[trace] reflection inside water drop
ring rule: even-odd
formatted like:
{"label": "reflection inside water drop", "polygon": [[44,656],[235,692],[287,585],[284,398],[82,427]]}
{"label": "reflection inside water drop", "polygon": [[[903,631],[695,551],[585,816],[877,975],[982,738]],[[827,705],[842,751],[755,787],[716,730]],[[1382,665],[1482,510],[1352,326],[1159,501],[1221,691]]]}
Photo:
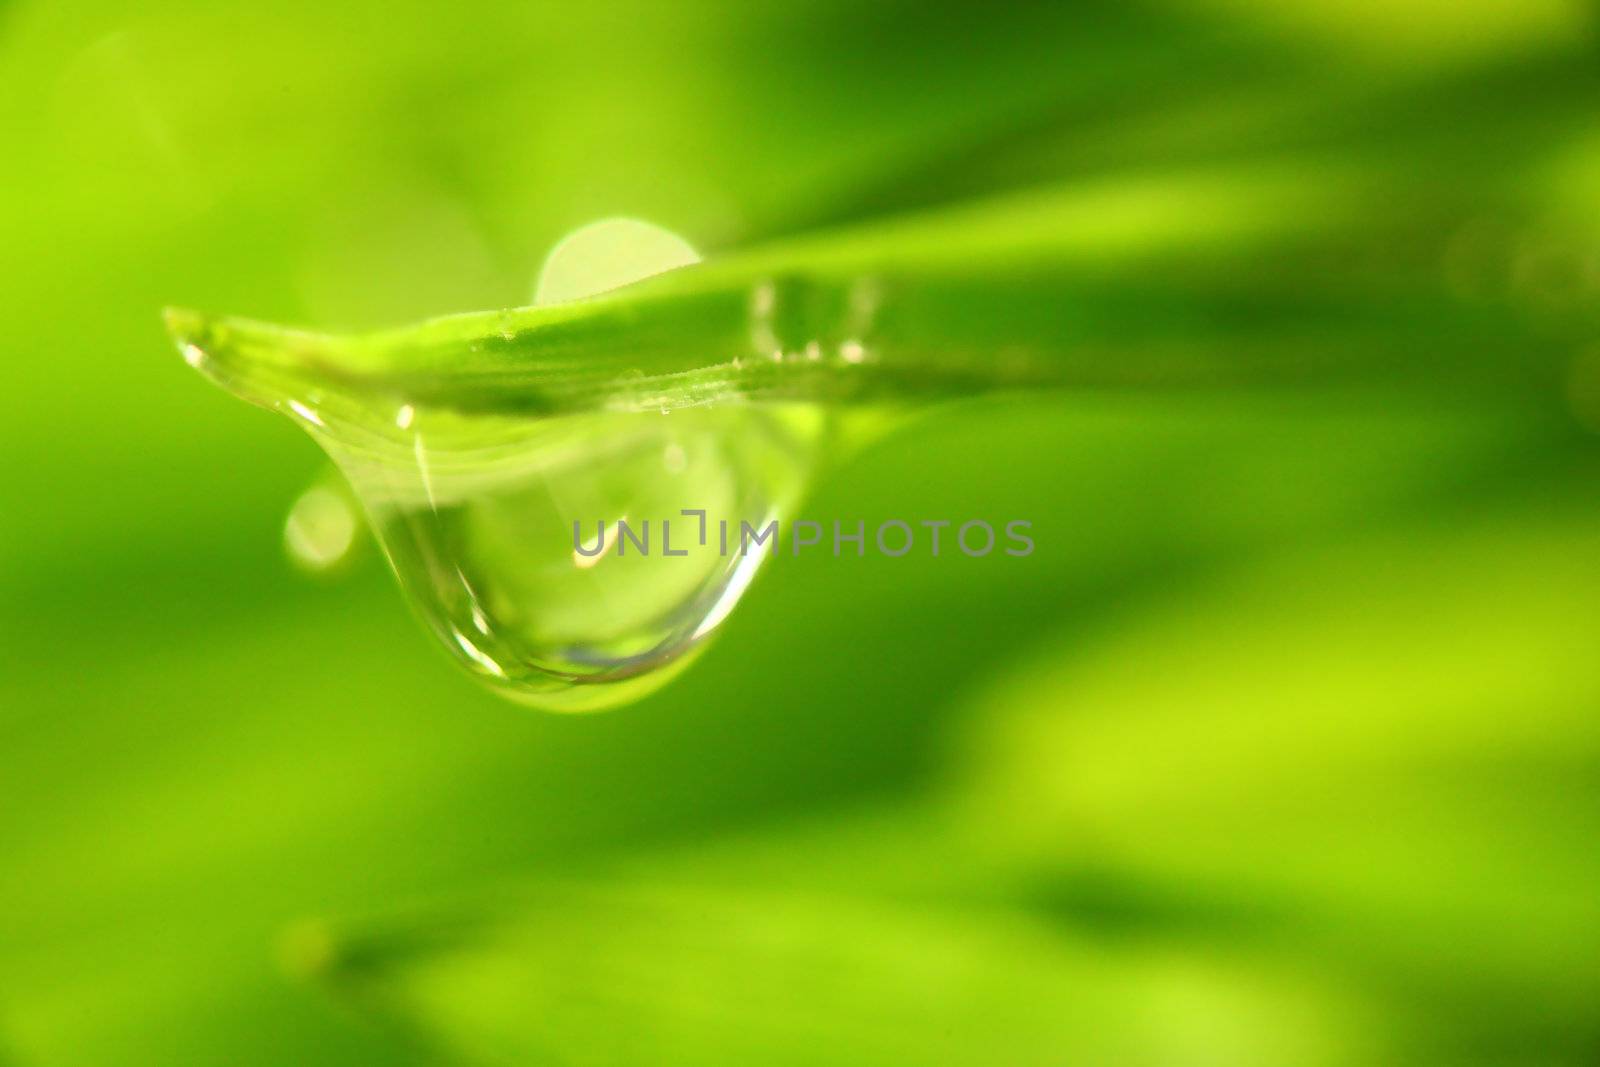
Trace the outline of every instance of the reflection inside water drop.
{"label": "reflection inside water drop", "polygon": [[[592,709],[635,698],[667,680],[690,659],[725,616],[768,554],[766,549],[723,548],[717,525],[757,527],[789,517],[805,486],[823,431],[823,414],[811,407],[729,404],[669,413],[600,413],[541,420],[413,410],[384,429],[307,424],[351,480],[406,592],[439,640],[468,670],[514,698],[549,709]],[[634,536],[619,538],[620,520]]]}

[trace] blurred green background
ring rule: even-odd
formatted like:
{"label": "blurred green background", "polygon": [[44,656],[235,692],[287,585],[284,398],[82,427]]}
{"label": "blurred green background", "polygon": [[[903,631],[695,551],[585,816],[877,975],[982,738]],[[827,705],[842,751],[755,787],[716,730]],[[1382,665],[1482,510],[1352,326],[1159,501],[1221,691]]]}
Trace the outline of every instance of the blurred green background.
{"label": "blurred green background", "polygon": [[[806,512],[815,516],[1031,519],[1039,550],[1029,559],[784,557],[762,577],[703,660],[658,696],[609,714],[564,718],[520,710],[479,690],[428,645],[371,546],[341,582],[306,579],[284,561],[283,517],[323,462],[308,438],[206,384],[173,355],[158,314],[170,302],[325,328],[388,326],[435,313],[525,303],[544,251],[575,225],[623,213],[671,227],[708,253],[1007,189],[1145,175],[1219,144],[1300,144],[1318,131],[1268,122],[1283,85],[1337,73],[1345,85],[1431,85],[1416,133],[1484,116],[1483,158],[1594,96],[1594,9],[1586,2],[1155,0],[1106,6],[811,3],[58,3],[0,2],[0,291],[7,504],[0,527],[0,1064],[1038,1064],[1593,1063],[1600,1052],[1600,463],[1593,351],[1575,353],[1571,410],[1516,404],[1442,407],[1334,392],[987,399],[933,412],[824,478]],[[1564,174],[1571,218],[1591,220],[1600,188],[1596,127],[1570,127],[1540,161]],[[1600,299],[1600,248],[1574,229],[1576,303]],[[1523,94],[1449,95],[1481,70],[1520,70]],[[1513,236],[1500,253],[1511,277],[1526,256]]]}

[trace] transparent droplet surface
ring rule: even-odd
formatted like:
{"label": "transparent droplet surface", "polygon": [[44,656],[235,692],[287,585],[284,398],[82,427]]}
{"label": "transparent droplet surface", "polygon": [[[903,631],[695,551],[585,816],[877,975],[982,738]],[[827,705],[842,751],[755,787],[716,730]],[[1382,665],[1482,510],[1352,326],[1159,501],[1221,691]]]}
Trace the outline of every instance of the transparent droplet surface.
{"label": "transparent droplet surface", "polygon": [[523,420],[413,411],[409,429],[392,436],[345,439],[329,427],[314,431],[363,499],[369,520],[410,599],[444,646],[473,674],[518,700],[547,708],[585,711],[634,699],[666,681],[689,660],[724,619],[772,549],[740,538],[745,523],[754,530],[790,516],[806,485],[824,426],[820,413],[812,409],[758,405],[728,405],[668,413],[612,413]]}
{"label": "transparent droplet surface", "polygon": [[[270,400],[255,391],[249,397],[296,420],[325,449],[353,490],[409,601],[445,649],[472,674],[514,700],[552,710],[593,710],[631,701],[658,687],[689,663],[731,611],[759,569],[777,551],[777,538],[756,539],[773,522],[786,529],[833,426],[816,405],[729,402],[671,410],[598,411],[555,416],[491,414],[429,408],[384,397],[325,396],[309,383]],[[327,488],[312,488],[294,507],[285,534],[292,554],[311,570],[333,565],[346,555],[355,535]]]}

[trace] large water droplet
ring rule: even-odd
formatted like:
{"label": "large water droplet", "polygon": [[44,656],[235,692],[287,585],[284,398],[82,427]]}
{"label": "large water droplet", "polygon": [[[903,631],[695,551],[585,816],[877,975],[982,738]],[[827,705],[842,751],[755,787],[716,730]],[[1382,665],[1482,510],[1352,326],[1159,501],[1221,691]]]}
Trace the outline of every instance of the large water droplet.
{"label": "large water droplet", "polygon": [[[775,546],[749,544],[740,532],[787,520],[807,485],[829,423],[819,407],[730,401],[667,411],[596,411],[556,416],[463,412],[388,393],[352,393],[348,382],[317,382],[303,361],[292,370],[227,335],[225,327],[174,311],[168,321],[187,362],[237,394],[290,416],[316,439],[348,478],[411,603],[443,646],[470,672],[513,700],[553,710],[593,710],[635,699],[671,679],[706,644]],[[538,285],[541,295],[574,298],[694,261],[693,249],[672,234],[631,220],[606,220],[571,235],[550,256]],[[304,501],[290,527],[294,544],[319,554],[344,552],[349,533]]]}
{"label": "large water droplet", "polygon": [[540,707],[590,710],[638,697],[672,677],[723,620],[768,553],[740,542],[741,523],[757,528],[789,515],[805,486],[823,427],[815,409],[737,404],[670,413],[614,413],[525,420],[411,410],[408,428],[377,438],[330,425],[314,431],[355,487],[401,582],[438,639],[474,674],[512,696]]}

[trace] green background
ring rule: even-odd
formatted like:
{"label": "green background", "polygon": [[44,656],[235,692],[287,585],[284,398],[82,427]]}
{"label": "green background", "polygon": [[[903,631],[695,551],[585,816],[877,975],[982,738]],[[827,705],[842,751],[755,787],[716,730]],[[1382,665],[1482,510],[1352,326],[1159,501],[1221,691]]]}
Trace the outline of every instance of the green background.
{"label": "green background", "polygon": [[[1030,558],[782,558],[763,575],[706,656],[658,696],[596,717],[529,713],[479,690],[428,644],[371,545],[340,582],[306,578],[284,560],[283,516],[323,463],[308,438],[206,384],[173,354],[158,313],[172,303],[332,329],[393,325],[437,313],[525,303],[544,251],[575,225],[621,213],[667,225],[709,252],[1008,188],[1142,174],[1267,106],[1257,74],[1347,69],[1358,79],[1431,76],[1594,51],[1589,4],[1151,2],[1100,9],[879,4],[62,4],[0,1],[0,435],[8,490],[0,540],[0,1064],[817,1063],[888,1064],[1590,1062],[1600,1049],[1600,510],[1593,353],[1576,352],[1570,411],[1325,394],[1077,395],[945,405],[825,475],[805,510],[812,517],[1031,520],[1038,548]],[[1600,299],[1600,252],[1578,231],[1579,302]],[[1569,146],[1592,163],[1600,145],[1591,128]],[[1538,127],[1539,97],[1511,125]],[[1572,193],[1592,210],[1600,177]]]}

